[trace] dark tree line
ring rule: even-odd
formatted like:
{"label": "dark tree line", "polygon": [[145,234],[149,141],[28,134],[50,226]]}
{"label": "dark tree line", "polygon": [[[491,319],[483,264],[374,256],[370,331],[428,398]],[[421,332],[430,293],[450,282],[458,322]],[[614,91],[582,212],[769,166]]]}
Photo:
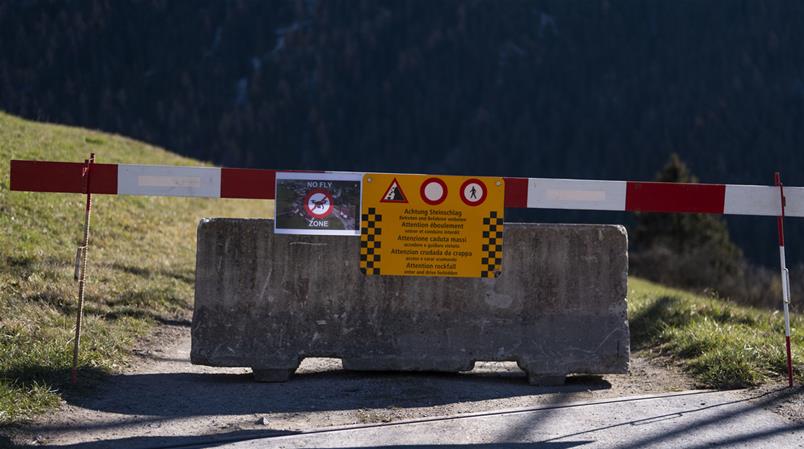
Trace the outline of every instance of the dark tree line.
{"label": "dark tree line", "polygon": [[[705,182],[770,184],[772,171],[781,167],[787,184],[804,184],[804,3],[780,0],[660,1],[356,1],[242,1],[85,0],[81,1],[10,1],[0,3],[0,108],[30,118],[104,129],[162,145],[174,151],[224,165],[300,169],[365,170],[520,176],[649,180],[672,152],[678,153]],[[729,221],[734,236],[750,258],[770,264],[775,260],[773,226],[769,220],[736,218]],[[518,212],[519,219],[610,221],[622,216]],[[804,260],[804,225],[788,224],[791,261]]]}

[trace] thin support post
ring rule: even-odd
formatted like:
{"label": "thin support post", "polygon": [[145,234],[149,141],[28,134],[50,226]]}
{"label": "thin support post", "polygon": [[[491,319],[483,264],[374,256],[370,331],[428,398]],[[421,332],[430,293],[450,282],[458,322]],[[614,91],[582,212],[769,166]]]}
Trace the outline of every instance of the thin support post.
{"label": "thin support post", "polygon": [[777,226],[780,256],[781,278],[784,318],[786,346],[787,366],[789,387],[793,387],[793,374],[791,344],[790,340],[791,334],[789,312],[789,306],[791,294],[790,289],[789,271],[786,265],[784,242],[784,230],[783,223],[786,203],[781,178],[779,172],[775,172],[774,177],[775,185],[779,187],[781,205],[780,214],[777,218]]}
{"label": "thin support post", "polygon": [[95,160],[95,154],[91,152],[90,159],[84,161],[85,164],[83,172],[85,191],[86,195],[85,216],[82,245],[79,249],[78,254],[79,259],[77,268],[78,280],[78,305],[76,319],[72,369],[71,372],[71,384],[77,384],[77,373],[81,332],[82,319],[84,303],[85,283],[86,279],[85,275],[87,263],[88,248],[92,201],[90,184],[92,168]]}

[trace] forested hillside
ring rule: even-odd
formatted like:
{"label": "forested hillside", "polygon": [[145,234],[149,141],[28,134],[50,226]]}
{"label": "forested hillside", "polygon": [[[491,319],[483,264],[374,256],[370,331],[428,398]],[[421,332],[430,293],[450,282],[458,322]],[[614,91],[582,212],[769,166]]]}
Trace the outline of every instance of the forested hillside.
{"label": "forested hillside", "polygon": [[[30,118],[97,128],[149,141],[193,157],[225,165],[301,169],[370,170],[611,179],[651,179],[674,151],[706,182],[769,184],[774,169],[782,169],[786,183],[804,186],[804,4],[797,1],[751,0],[691,1],[294,1],[137,1],[87,0],[68,2],[22,1],[0,3],[0,108]],[[776,260],[775,227],[771,219],[741,218],[729,221],[733,235],[751,258],[771,264]],[[618,221],[622,215],[531,213],[518,216],[533,220]],[[804,225],[788,223],[790,261],[804,261]]]}

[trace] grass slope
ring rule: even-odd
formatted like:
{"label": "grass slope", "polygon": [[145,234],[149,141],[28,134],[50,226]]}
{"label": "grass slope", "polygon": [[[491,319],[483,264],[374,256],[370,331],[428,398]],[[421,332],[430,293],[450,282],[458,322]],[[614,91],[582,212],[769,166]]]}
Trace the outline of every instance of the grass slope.
{"label": "grass slope", "polygon": [[[0,425],[23,419],[58,405],[61,396],[72,391],[68,385],[77,287],[73,279],[73,259],[82,234],[83,200],[82,195],[9,192],[9,159],[81,161],[94,151],[100,162],[193,165],[200,163],[129,139],[81,129],[27,122],[0,112],[0,312]],[[193,298],[195,230],[198,219],[206,216],[271,217],[273,202],[255,201],[113,196],[95,196],[89,259],[86,314],[81,356],[82,384],[124,367],[134,339],[148,332],[155,323],[187,318]],[[704,386],[727,388],[760,384],[785,374],[782,321],[779,313],[739,307],[714,298],[706,298],[631,278],[629,286],[629,312],[634,350],[649,350],[674,357]],[[804,338],[795,334],[794,348],[804,348]],[[802,316],[794,317],[793,327],[801,330]]]}
{"label": "grass slope", "polygon": [[[0,113],[0,282],[0,424],[23,419],[57,404],[69,381],[78,284],[73,280],[73,260],[82,236],[84,196],[76,194],[9,192],[9,159],[31,159],[81,162],[95,151],[98,162],[182,165],[202,165],[200,163],[130,139],[77,128],[35,123]],[[194,273],[195,229],[199,218],[212,216],[267,217],[273,214],[273,202],[260,201],[113,196],[95,195],[93,206],[84,328],[80,361],[82,383],[123,367],[134,339],[146,333],[156,322],[187,318],[192,305]]]}
{"label": "grass slope", "polygon": [[[673,357],[705,388],[738,388],[758,385],[787,376],[786,353],[784,343],[784,320],[781,312],[744,307],[716,298],[709,298],[665,287],[635,278],[629,278],[629,320],[633,350],[645,350]],[[792,343],[794,356],[794,373],[799,383],[803,379],[797,354],[804,346],[804,335],[800,333],[804,319],[800,314],[791,314]]]}

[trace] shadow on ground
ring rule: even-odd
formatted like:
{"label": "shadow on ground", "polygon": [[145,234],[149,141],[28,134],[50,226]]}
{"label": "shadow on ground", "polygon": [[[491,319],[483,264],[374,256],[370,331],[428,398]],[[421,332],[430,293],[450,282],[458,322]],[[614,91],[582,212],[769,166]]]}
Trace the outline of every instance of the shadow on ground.
{"label": "shadow on ground", "polygon": [[[230,439],[226,439],[206,437],[186,437],[164,438],[160,437],[142,438],[130,438],[111,441],[105,441],[64,446],[36,446],[45,449],[103,449],[115,447],[123,448],[130,447],[137,447],[145,449],[177,449],[210,448],[217,447],[231,443],[269,437],[270,435],[254,436],[235,436]],[[568,449],[583,446],[594,441],[568,441],[570,442],[498,443],[466,444],[441,444],[358,446],[362,449]],[[343,449],[358,449],[344,446],[338,446]]]}
{"label": "shadow on ground", "polygon": [[[562,410],[596,407],[619,403],[634,403],[654,400],[663,396],[619,399],[577,404],[568,403],[565,395],[556,395],[548,404],[528,410],[491,412],[476,414],[472,417],[460,416],[418,419],[416,423],[437,425],[442,422],[475,418],[479,416],[505,418],[516,414],[529,413],[525,419],[512,420],[505,433],[496,437],[500,442],[476,444],[447,444],[357,445],[353,447],[380,449],[472,449],[476,448],[553,449],[575,448],[598,442],[596,438],[599,434],[613,431],[631,435],[612,446],[618,449],[635,449],[672,444],[678,437],[725,425],[733,420],[793,395],[795,391],[779,391],[739,399],[713,401],[707,397],[714,393],[701,391],[669,395],[688,397],[690,407],[668,413],[659,412],[632,420],[622,421],[601,427],[589,427],[579,431],[557,435],[546,428],[546,422],[560,420],[557,414]],[[325,429],[307,432],[257,431],[240,431],[215,435],[163,437],[139,437],[91,442],[65,446],[52,446],[64,449],[99,449],[109,447],[131,447],[157,449],[211,447],[266,438],[252,447],[283,445],[282,441],[270,441],[274,438],[296,435],[307,438],[325,434],[339,434],[345,431],[378,429],[408,425],[403,423],[379,423],[345,429]],[[730,447],[748,444],[762,446],[764,440],[791,432],[804,430],[804,424],[799,423],[758,431],[738,432],[713,444],[711,440],[690,446],[695,448],[714,447]],[[682,416],[697,416],[701,417],[673,427],[659,426],[657,432],[650,426],[663,421],[671,422]],[[315,438],[295,442],[305,447],[310,443],[315,444]],[[539,434],[554,434],[551,439],[539,439]],[[635,433],[631,430],[645,425],[645,431]],[[316,447],[330,447],[326,442],[332,438],[322,440],[325,444]],[[538,441],[526,441],[533,438]]]}
{"label": "shadow on ground", "polygon": [[[424,407],[485,400],[556,393],[571,393],[612,388],[608,382],[597,376],[570,377],[566,385],[559,387],[538,387],[528,385],[523,372],[506,373],[499,375],[464,373],[428,373],[333,371],[297,374],[287,383],[256,383],[250,374],[165,373],[110,376],[98,393],[90,396],[66,395],[68,403],[85,408],[107,412],[165,417],[184,417],[202,415],[234,415],[348,410],[364,408],[393,408]],[[104,394],[104,390],[113,390],[115,394]]]}
{"label": "shadow on ground", "polygon": [[[125,448],[160,449],[197,448],[211,448],[235,442],[274,437],[294,434],[294,432],[287,432],[271,430],[263,431],[239,431],[210,435],[186,436],[145,436],[96,441],[65,445],[38,445],[34,447],[45,449],[90,449]],[[26,446],[15,446],[20,449]]]}

